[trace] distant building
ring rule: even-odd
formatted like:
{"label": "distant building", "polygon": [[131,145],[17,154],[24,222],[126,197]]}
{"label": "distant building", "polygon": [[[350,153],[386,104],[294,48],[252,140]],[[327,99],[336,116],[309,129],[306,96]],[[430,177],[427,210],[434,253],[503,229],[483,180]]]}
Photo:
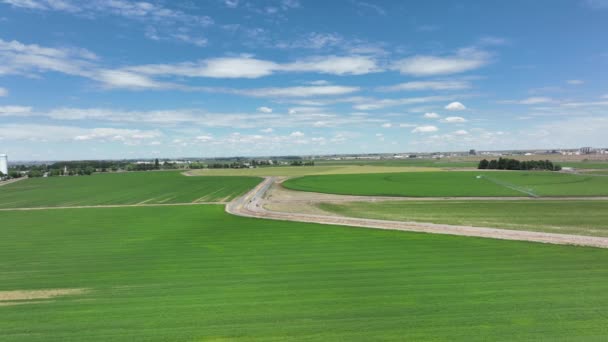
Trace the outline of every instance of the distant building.
{"label": "distant building", "polygon": [[475,149],[472,149],[469,151],[469,155],[477,155],[477,153]]}
{"label": "distant building", "polygon": [[581,149],[579,150],[581,154],[591,154],[593,151],[592,147],[581,147],[583,148],[579,148]]}
{"label": "distant building", "polygon": [[8,156],[5,154],[0,154],[0,172],[4,175],[8,175]]}

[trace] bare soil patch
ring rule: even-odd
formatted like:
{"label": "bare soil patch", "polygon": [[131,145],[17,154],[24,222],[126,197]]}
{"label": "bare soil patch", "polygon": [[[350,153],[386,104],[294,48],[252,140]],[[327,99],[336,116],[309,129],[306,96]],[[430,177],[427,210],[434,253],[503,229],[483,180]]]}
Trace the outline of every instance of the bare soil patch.
{"label": "bare soil patch", "polygon": [[50,301],[40,301],[42,300],[65,296],[86,294],[91,289],[83,288],[68,288],[66,289],[55,289],[33,290],[24,290],[0,291],[0,306],[42,303],[46,303]]}

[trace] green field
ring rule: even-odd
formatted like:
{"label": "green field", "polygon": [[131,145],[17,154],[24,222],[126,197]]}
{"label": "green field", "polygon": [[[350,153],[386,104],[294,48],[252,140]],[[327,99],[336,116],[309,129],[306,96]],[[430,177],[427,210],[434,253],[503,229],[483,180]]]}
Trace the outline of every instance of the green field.
{"label": "green field", "polygon": [[428,172],[433,171],[441,171],[437,168],[414,166],[394,166],[372,165],[337,165],[329,166],[323,165],[317,166],[286,166],[264,167],[249,169],[202,169],[189,171],[189,174],[197,176],[271,176],[297,177],[308,175],[354,174],[381,173],[418,172],[424,171]]}
{"label": "green field", "polygon": [[91,176],[56,177],[27,179],[0,187],[0,208],[97,205],[138,204],[180,203],[228,201],[246,192],[260,182],[261,178],[245,177],[188,177],[176,172],[133,172],[129,173],[121,173],[95,174]]}
{"label": "green field", "polygon": [[371,203],[367,202],[352,202],[339,204],[323,203],[318,206],[323,210],[345,216],[388,220],[425,222],[460,225],[503,228],[521,230],[608,237],[608,201],[550,201],[533,201],[392,201]]}
{"label": "green field", "polygon": [[456,172],[419,172],[384,174],[307,176],[291,179],[283,183],[285,187],[296,190],[352,195],[404,196],[413,197],[433,197],[452,196],[457,197],[480,196],[608,196],[608,177],[602,177],[549,172],[500,171],[496,172],[464,171]]}
{"label": "green field", "polygon": [[608,332],[608,250],[499,240],[260,220],[228,216],[221,205],[202,206],[106,208],[0,212],[0,299],[8,291],[46,289],[84,289],[83,293],[47,299],[0,300],[0,341],[193,341],[222,340],[270,341],[297,340],[319,341],[422,340],[449,341],[526,340],[603,340]]}
{"label": "green field", "polygon": [[384,159],[380,160],[366,159],[360,160],[316,160],[314,165],[325,166],[369,166],[408,167],[422,167],[445,168],[475,168],[478,166],[479,160],[454,160],[452,161],[444,159]]}

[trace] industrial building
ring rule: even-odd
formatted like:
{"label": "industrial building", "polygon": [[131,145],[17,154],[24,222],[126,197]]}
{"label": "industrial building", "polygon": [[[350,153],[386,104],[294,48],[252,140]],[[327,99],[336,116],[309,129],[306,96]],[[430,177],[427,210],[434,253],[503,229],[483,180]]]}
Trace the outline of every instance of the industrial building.
{"label": "industrial building", "polygon": [[1,173],[5,176],[9,175],[8,174],[8,156],[5,154],[0,154],[0,173]]}

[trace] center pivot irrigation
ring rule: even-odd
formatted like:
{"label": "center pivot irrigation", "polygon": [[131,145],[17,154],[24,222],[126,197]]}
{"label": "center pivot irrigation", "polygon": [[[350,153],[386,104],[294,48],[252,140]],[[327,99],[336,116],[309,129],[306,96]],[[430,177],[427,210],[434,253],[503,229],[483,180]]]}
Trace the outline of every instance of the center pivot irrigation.
{"label": "center pivot irrigation", "polygon": [[491,177],[489,177],[486,175],[479,175],[475,177],[478,179],[485,179],[493,183],[513,190],[526,194],[531,197],[536,198],[540,197],[530,189],[523,188],[514,184],[501,180],[496,179]]}

